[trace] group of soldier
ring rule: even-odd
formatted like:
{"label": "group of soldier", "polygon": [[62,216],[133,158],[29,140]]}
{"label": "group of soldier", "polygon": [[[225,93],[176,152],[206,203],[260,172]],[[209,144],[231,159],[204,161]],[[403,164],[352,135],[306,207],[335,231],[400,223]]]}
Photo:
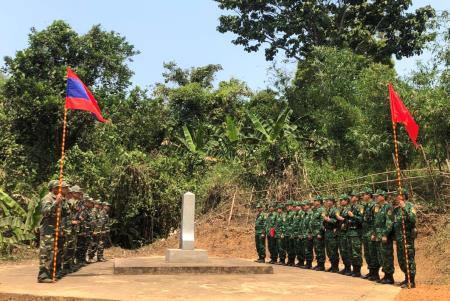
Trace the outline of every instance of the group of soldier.
{"label": "group of soldier", "polygon": [[[408,201],[408,194],[406,190],[402,189],[391,194],[379,189],[374,194],[371,188],[366,188],[361,192],[354,192],[340,195],[337,201],[333,196],[323,197],[319,195],[312,200],[279,202],[270,203],[266,208],[260,204],[256,205],[258,212],[255,223],[255,240],[258,257],[257,262],[264,263],[266,256],[266,240],[270,258],[269,264],[277,264],[342,274],[348,276],[359,277],[384,284],[394,284],[394,241],[396,241],[397,254],[399,266],[405,275],[405,280],[400,283],[401,288],[415,287],[415,280],[416,268],[414,258],[414,241],[417,235],[416,224],[416,211],[412,203]],[[363,262],[363,253],[369,271],[368,275],[361,276],[361,269]],[[325,270],[326,256],[332,266]],[[339,271],[339,263],[341,259],[345,268]],[[317,263],[316,267],[312,266],[314,256]],[[380,278],[380,267],[384,273],[384,277]]]}
{"label": "group of soldier", "polygon": [[[53,274],[57,280],[93,262],[95,256],[98,261],[105,261],[103,254],[105,242],[109,237],[109,211],[110,207],[108,203],[95,200],[82,190],[78,185],[70,186],[63,180],[60,188],[59,181],[51,180],[48,185],[49,191],[41,201],[42,219],[40,225],[40,241],[38,282],[45,283],[53,282]],[[57,245],[55,249],[55,240],[57,236]],[[56,227],[59,228],[56,234]],[[56,259],[54,264],[55,255]]]}

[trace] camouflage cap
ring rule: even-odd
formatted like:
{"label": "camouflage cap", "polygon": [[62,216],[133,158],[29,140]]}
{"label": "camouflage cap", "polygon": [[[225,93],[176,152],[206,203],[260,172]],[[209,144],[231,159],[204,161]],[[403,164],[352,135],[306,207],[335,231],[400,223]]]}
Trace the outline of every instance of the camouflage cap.
{"label": "camouflage cap", "polygon": [[398,189],[394,192],[394,196],[395,194],[396,196],[400,194],[400,191],[401,193],[405,198],[407,201],[408,197],[408,190],[404,188],[400,188],[402,189]]}
{"label": "camouflage cap", "polygon": [[269,203],[268,208],[275,208],[275,204],[273,203]]}
{"label": "camouflage cap", "polygon": [[82,193],[82,189],[77,185],[73,185],[75,186],[70,187],[69,191],[73,193]]}
{"label": "camouflage cap", "polygon": [[335,197],[333,195],[329,195],[325,197],[324,196],[324,200],[328,200],[335,201]]}
{"label": "camouflage cap", "polygon": [[317,195],[314,199],[314,201],[323,201],[323,199],[321,195]]}
{"label": "camouflage cap", "polygon": [[[48,184],[48,189],[51,190],[55,188],[59,187],[59,181],[57,180],[51,180]],[[61,186],[61,187],[65,188],[63,187],[68,187],[70,186],[66,183],[68,182],[62,181]]]}
{"label": "camouflage cap", "polygon": [[283,203],[282,204],[281,202],[277,204],[277,209],[284,209],[284,207],[285,207]]}
{"label": "camouflage cap", "polygon": [[386,197],[387,195],[387,194],[384,190],[380,189],[377,189],[375,193],[374,192],[374,196],[382,195],[382,196]]}
{"label": "camouflage cap", "polygon": [[360,193],[354,190],[348,195],[351,196],[360,196]]}
{"label": "camouflage cap", "polygon": [[285,205],[287,206],[291,206],[295,203],[291,200],[288,200]]}
{"label": "camouflage cap", "polygon": [[361,193],[364,194],[373,194],[373,190],[369,187],[365,187]]}
{"label": "camouflage cap", "polygon": [[263,206],[259,203],[257,204],[256,205],[257,210],[259,208],[263,208]]}
{"label": "camouflage cap", "polygon": [[312,201],[308,200],[304,200],[303,203],[304,201],[304,205],[311,205],[312,203]]}
{"label": "camouflage cap", "polygon": [[339,197],[340,200],[348,200],[349,198],[350,197],[346,194],[341,194]]}

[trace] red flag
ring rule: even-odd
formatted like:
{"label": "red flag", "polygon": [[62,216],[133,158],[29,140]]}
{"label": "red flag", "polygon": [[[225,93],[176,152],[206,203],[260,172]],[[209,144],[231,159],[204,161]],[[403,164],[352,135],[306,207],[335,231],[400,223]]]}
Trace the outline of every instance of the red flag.
{"label": "red flag", "polygon": [[97,102],[92,94],[89,90],[73,71],[68,67],[67,70],[67,78],[66,99],[65,106],[67,109],[82,110],[91,112],[95,116],[98,121],[103,122],[107,122],[102,116],[101,111],[99,107]]}
{"label": "red flag", "polygon": [[392,120],[393,123],[401,123],[404,125],[407,132],[413,144],[417,147],[417,140],[419,129],[419,127],[411,115],[398,95],[395,91],[391,83],[389,83],[389,89],[390,105]]}

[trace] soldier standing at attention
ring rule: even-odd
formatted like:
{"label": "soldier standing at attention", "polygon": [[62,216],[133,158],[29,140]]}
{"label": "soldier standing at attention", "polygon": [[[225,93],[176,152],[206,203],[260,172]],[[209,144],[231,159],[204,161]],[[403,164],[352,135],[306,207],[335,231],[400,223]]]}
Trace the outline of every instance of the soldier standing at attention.
{"label": "soldier standing at attention", "polygon": [[[383,269],[384,275],[383,279],[376,281],[383,284],[394,284],[394,280],[393,276],[394,272],[393,253],[393,243],[391,235],[393,224],[393,216],[392,207],[386,200],[387,194],[385,191],[378,189],[374,195],[377,199],[377,203],[374,208],[374,230],[371,239],[377,243],[377,250],[378,260]],[[376,271],[377,275],[378,271]]]}
{"label": "soldier standing at attention", "polygon": [[[402,193],[397,193],[396,199],[394,203],[394,222],[393,226],[397,248],[397,255],[400,268],[405,275],[405,280],[399,284],[403,289],[408,287],[408,271],[409,273],[409,279],[411,288],[415,288],[415,280],[416,270],[414,241],[417,235],[416,222],[416,211],[413,204],[408,201],[408,194],[406,190],[402,190]],[[402,220],[402,213],[405,227],[406,245],[406,253],[408,257],[408,270],[406,268],[405,247]]]}
{"label": "soldier standing at attention", "polygon": [[302,268],[307,269],[311,269],[312,267],[313,255],[313,239],[312,235],[310,231],[310,223],[312,216],[311,203],[309,200],[305,200],[307,201],[304,201],[305,205],[304,207],[305,213],[302,225],[303,231],[303,236],[306,238],[304,239],[305,255],[306,265]]}
{"label": "soldier standing at attention", "polygon": [[347,234],[347,221],[349,208],[348,201],[349,203],[349,198],[347,194],[342,194],[340,197],[340,209],[336,213],[336,218],[338,222],[338,230],[339,248],[339,252],[341,257],[344,264],[344,269],[338,272],[343,275],[351,276],[351,260],[349,250],[349,246]]}
{"label": "soldier standing at attention", "polygon": [[348,216],[348,220],[347,239],[348,239],[351,262],[353,268],[352,273],[352,277],[361,277],[362,255],[362,245],[361,241],[362,229],[362,225],[364,210],[363,206],[359,204],[359,193],[354,191],[350,194],[351,198],[351,203],[350,208],[347,214]]}
{"label": "soldier standing at attention", "polygon": [[77,234],[76,231],[76,227],[78,223],[75,216],[77,211],[77,203],[80,196],[79,194],[81,190],[79,186],[74,186],[69,188],[69,192],[66,197],[66,201],[64,202],[63,211],[66,215],[63,220],[64,220],[64,224],[65,238],[63,256],[63,274],[67,274],[71,273],[75,271],[75,262],[76,238]]}
{"label": "soldier standing at attention", "polygon": [[303,267],[305,263],[304,248],[304,239],[302,231],[302,227],[301,225],[303,221],[304,213],[303,208],[302,210],[303,204],[302,202],[297,202],[296,201],[295,206],[296,213],[294,221],[294,234],[296,237],[295,245],[295,249],[296,257],[298,261],[296,265],[294,266],[299,267]]}
{"label": "soldier standing at attention", "polygon": [[325,215],[325,210],[322,206],[323,198],[319,195],[315,197],[313,204],[312,214],[310,222],[310,232],[312,237],[315,256],[317,264],[313,269],[317,271],[325,271],[325,256],[324,233],[324,228],[323,223]]}
{"label": "soldier standing at attention", "polygon": [[277,243],[278,257],[279,259],[278,264],[282,265],[286,264],[285,260],[286,256],[285,237],[285,230],[286,214],[287,213],[283,212],[284,207],[282,203],[277,204],[277,212],[275,228],[275,235],[277,239]]}
{"label": "soldier standing at attention", "polygon": [[[91,239],[90,248],[88,252],[89,261],[90,263],[94,262],[93,259],[97,254],[98,249],[99,239],[101,235],[102,227],[101,212],[100,214],[101,209],[101,205],[100,200],[95,200],[94,203],[94,208],[91,210],[92,222],[93,227]],[[98,261],[98,256],[97,259]]]}
{"label": "soldier standing at attention", "polygon": [[296,212],[294,209],[294,202],[292,201],[288,201],[287,205],[287,209],[285,227],[285,236],[286,248],[288,260],[287,265],[290,266],[294,266],[295,264],[296,253],[295,246],[295,232],[294,234],[295,228],[295,220]]}
{"label": "soldier standing at attention", "polygon": [[365,260],[368,267],[369,273],[362,278],[374,281],[379,281],[379,276],[378,271],[380,267],[378,262],[377,253],[377,249],[376,242],[371,240],[371,236],[374,230],[374,207],[376,204],[373,200],[373,192],[371,188],[365,188],[363,192],[363,203],[364,211],[362,227],[362,239],[363,243]]}
{"label": "soldier standing at attention", "polygon": [[255,240],[256,250],[258,255],[258,259],[255,261],[259,263],[263,263],[265,262],[266,252],[265,248],[266,236],[266,221],[267,217],[261,204],[257,204],[256,207],[258,213],[257,213],[255,221]]}
{"label": "soldier standing at attention", "polygon": [[[54,252],[55,226],[58,205],[60,205],[68,191],[68,187],[67,183],[63,181],[61,195],[58,195],[59,189],[59,183],[56,179],[49,182],[48,187],[49,192],[41,201],[41,207],[42,219],[40,223],[40,229],[39,263],[38,282],[41,283],[52,283]],[[58,242],[58,248],[62,248],[63,246],[60,240]],[[59,273],[60,263],[57,262],[56,268]]]}
{"label": "soldier standing at attention", "polygon": [[270,255],[270,259],[269,264],[273,264],[277,263],[278,258],[277,239],[276,241],[275,228],[276,224],[277,212],[275,212],[275,208],[273,203],[269,205],[269,211],[266,220],[266,234],[268,242],[268,248]]}
{"label": "soldier standing at attention", "polygon": [[104,250],[106,235],[106,225],[108,221],[107,220],[108,213],[107,213],[106,209],[109,204],[106,202],[101,202],[101,208],[99,212],[99,219],[101,224],[101,228],[98,240],[97,255],[97,261],[102,262],[106,261],[106,259],[104,259]]}
{"label": "soldier standing at attention", "polygon": [[338,209],[335,205],[335,200],[333,196],[329,196],[325,198],[326,203],[325,204],[326,208],[324,220],[325,238],[325,246],[327,257],[330,259],[331,267],[325,271],[335,273],[339,272],[339,265],[338,242],[337,230],[338,222],[337,224],[336,214]]}

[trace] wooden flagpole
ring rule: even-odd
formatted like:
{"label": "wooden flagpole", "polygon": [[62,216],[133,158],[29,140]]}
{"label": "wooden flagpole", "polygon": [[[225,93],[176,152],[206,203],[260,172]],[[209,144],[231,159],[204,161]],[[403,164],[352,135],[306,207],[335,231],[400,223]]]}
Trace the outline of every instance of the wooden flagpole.
{"label": "wooden flagpole", "polygon": [[[54,240],[53,261],[52,278],[53,282],[56,282],[57,256],[58,250],[59,228],[60,224],[61,208],[61,204],[62,203],[58,202],[56,209],[55,233]],[[63,130],[62,136],[61,155],[60,163],[59,184],[58,193],[57,197],[61,197],[62,192],[63,172],[64,163],[65,155],[65,140],[66,136],[67,118],[67,109],[65,105],[64,107]]]}
{"label": "wooden flagpole", "polygon": [[[401,174],[399,161],[398,148],[397,140],[396,123],[392,120],[393,130],[394,141],[396,168],[398,187],[398,191],[401,197],[403,195],[401,179]],[[404,216],[403,212],[403,208],[400,208],[401,215],[402,229],[403,242],[404,252],[406,267],[406,277],[407,283],[409,290],[411,287],[411,283],[409,269],[409,260],[407,252],[406,234]]]}

